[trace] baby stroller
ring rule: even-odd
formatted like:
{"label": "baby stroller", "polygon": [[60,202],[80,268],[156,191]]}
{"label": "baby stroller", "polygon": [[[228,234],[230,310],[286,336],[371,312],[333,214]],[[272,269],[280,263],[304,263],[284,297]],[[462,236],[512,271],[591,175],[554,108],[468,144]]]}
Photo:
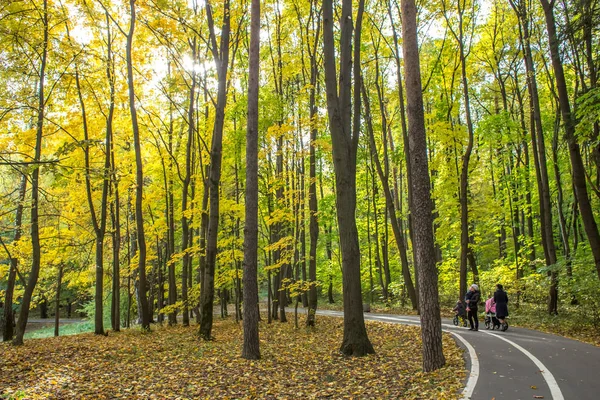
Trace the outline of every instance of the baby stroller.
{"label": "baby stroller", "polygon": [[491,296],[485,303],[485,317],[484,322],[485,328],[489,330],[491,328],[492,330],[501,328],[501,325],[499,321],[496,317],[496,304]]}
{"label": "baby stroller", "polygon": [[486,312],[484,322],[485,328],[489,330],[491,328],[492,330],[501,328],[501,325],[499,321],[496,317],[496,316],[495,312]]}
{"label": "baby stroller", "polygon": [[464,306],[460,300],[456,303],[456,306],[452,309],[455,313],[455,315],[453,319],[453,324],[456,326],[462,325],[463,327],[467,327],[467,323],[466,312]]}

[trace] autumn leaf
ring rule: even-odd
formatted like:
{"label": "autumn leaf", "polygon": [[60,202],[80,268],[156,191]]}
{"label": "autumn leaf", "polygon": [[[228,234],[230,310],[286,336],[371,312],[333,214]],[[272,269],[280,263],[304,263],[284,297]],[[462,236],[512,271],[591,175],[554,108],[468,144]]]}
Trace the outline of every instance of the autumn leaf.
{"label": "autumn leaf", "polygon": [[215,341],[205,342],[196,337],[197,327],[157,326],[148,335],[134,329],[112,334],[107,337],[89,334],[26,341],[25,346],[15,347],[5,343],[0,346],[0,357],[11,362],[0,365],[0,397],[37,399],[82,398],[110,399],[114,398],[141,399],[212,398],[391,398],[414,399],[422,398],[459,399],[465,376],[462,352],[448,334],[443,337],[447,366],[433,373],[422,373],[421,343],[412,339],[420,335],[418,327],[396,325],[367,321],[369,336],[377,350],[376,354],[360,358],[347,358],[338,353],[343,331],[337,318],[319,317],[314,330],[294,329],[293,324],[262,324],[260,328],[262,358],[256,362],[241,359],[242,329],[234,320],[216,320],[214,329]]}

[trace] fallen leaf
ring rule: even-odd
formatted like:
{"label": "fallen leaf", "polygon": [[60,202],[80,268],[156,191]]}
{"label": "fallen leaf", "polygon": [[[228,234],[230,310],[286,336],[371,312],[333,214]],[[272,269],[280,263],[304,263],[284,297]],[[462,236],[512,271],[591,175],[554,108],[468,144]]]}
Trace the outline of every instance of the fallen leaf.
{"label": "fallen leaf", "polygon": [[260,324],[261,359],[249,363],[240,357],[243,340],[242,326],[231,319],[216,319],[213,326],[214,341],[204,342],[197,337],[197,326],[157,326],[148,334],[135,329],[114,332],[107,337],[90,333],[46,339],[30,339],[21,347],[0,346],[0,359],[15,361],[3,365],[0,374],[0,398],[20,397],[34,400],[50,398],[143,399],[245,398],[266,396],[270,398],[352,398],[453,399],[463,389],[466,375],[463,353],[449,334],[442,335],[446,366],[432,373],[422,372],[421,341],[413,339],[420,336],[420,327],[370,322],[366,323],[369,337],[377,353],[364,357],[344,357],[338,352],[344,331],[337,318],[320,317],[314,330],[296,330],[293,323]]}

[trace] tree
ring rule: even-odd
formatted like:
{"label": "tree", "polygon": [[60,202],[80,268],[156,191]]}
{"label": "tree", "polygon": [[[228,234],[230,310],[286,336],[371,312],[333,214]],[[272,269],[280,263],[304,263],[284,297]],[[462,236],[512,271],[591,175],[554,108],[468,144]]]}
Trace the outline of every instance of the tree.
{"label": "tree", "polygon": [[417,33],[416,12],[416,6],[413,0],[402,0],[402,13],[403,49],[405,64],[404,68],[406,77],[409,151],[411,160],[412,207],[414,238],[416,268],[419,275],[419,293],[421,328],[421,336],[423,344],[423,371],[431,371],[441,368],[445,363],[442,347],[440,310],[438,301],[437,274],[434,246],[433,229],[433,210],[430,193],[430,183],[427,156],[427,147],[425,129]]}
{"label": "tree", "polygon": [[135,0],[130,0],[130,24],[127,36],[126,56],[129,100],[129,109],[130,109],[136,165],[135,212],[136,233],[138,253],[139,298],[140,304],[142,329],[149,330],[151,317],[149,310],[147,295],[146,262],[147,251],[144,226],[143,209],[143,187],[144,183],[142,157],[141,152],[140,133],[138,124],[136,102],[133,72],[133,59],[132,54],[133,38],[135,29],[136,13]]}
{"label": "tree", "polygon": [[[530,30],[529,26],[531,17],[525,1],[510,2],[520,21],[520,29],[524,58],[527,74],[527,82],[532,108],[532,143],[540,203],[539,207],[540,211],[542,232],[542,243],[547,266],[552,266],[557,262],[553,231],[553,227],[550,197],[550,193],[546,157],[546,150],[537,81],[531,47]],[[551,272],[553,283],[550,289],[550,300],[548,306],[549,313],[557,313],[557,291],[556,272]]]}
{"label": "tree", "polygon": [[315,323],[315,317],[317,306],[317,289],[316,285],[317,277],[317,245],[319,233],[318,218],[317,219],[318,208],[316,182],[316,143],[318,131],[316,122],[317,114],[316,100],[318,73],[319,71],[317,63],[317,45],[320,36],[321,18],[321,10],[316,11],[316,1],[310,1],[310,10],[311,20],[315,21],[315,13],[317,26],[312,47],[311,48],[310,41],[306,44],[310,59],[310,98],[309,102],[310,116],[310,134],[309,177],[310,181],[309,188],[309,203],[310,223],[309,227],[310,237],[309,262],[308,278],[311,285],[308,296],[309,308],[307,316],[307,325],[312,327]]}
{"label": "tree", "polygon": [[31,299],[39,277],[41,253],[39,224],[39,202],[41,157],[42,143],[46,105],[47,99],[45,93],[46,65],[48,60],[49,32],[49,20],[48,1],[44,0],[42,9],[40,10],[43,33],[43,39],[39,63],[38,84],[37,101],[38,99],[36,134],[33,162],[33,170],[31,178],[31,208],[30,215],[32,250],[32,266],[21,304],[21,308],[16,328],[16,336],[13,340],[13,345],[22,345],[26,326],[30,309]]}
{"label": "tree", "polygon": [[[18,258],[9,252],[3,241],[2,246],[7,250],[7,254],[10,260],[9,273],[5,292],[3,317],[2,334],[5,342],[13,339],[14,333],[14,329],[13,322],[15,318],[13,307],[13,298],[15,285],[18,271]],[[17,244],[22,235],[22,225],[24,205],[27,183],[27,175],[23,173],[21,179],[21,184],[19,190],[19,195],[17,204],[17,208],[15,212],[15,224],[13,239],[13,243]]]}
{"label": "tree", "polygon": [[[344,337],[340,349],[344,355],[361,356],[375,352],[367,335],[362,312],[362,304],[360,280],[360,252],[355,214],[356,206],[356,161],[359,133],[360,107],[360,37],[364,0],[361,0],[357,14],[354,41],[354,58],[352,52],[352,0],[343,0],[340,23],[341,27],[340,50],[339,93],[334,46],[333,23],[333,5],[331,0],[323,0],[323,43],[327,105],[336,181],[336,205],[342,255],[344,307]],[[354,115],[352,108],[352,71],[354,71]]]}
{"label": "tree", "polygon": [[580,147],[575,134],[575,128],[576,122],[572,115],[564,70],[562,64],[559,51],[559,46],[554,15],[554,10],[555,0],[540,0],[544,10],[553,70],[554,70],[556,88],[558,92],[559,104],[565,128],[565,135],[568,145],[575,192],[585,229],[591,247],[597,273],[600,279],[600,235],[589,198],[586,179],[586,174],[581,155]]}
{"label": "tree", "polygon": [[[95,300],[95,313],[94,322],[96,334],[104,334],[103,319],[104,261],[104,239],[106,230],[108,203],[108,196],[110,180],[112,137],[112,117],[114,110],[114,98],[111,103],[111,107],[107,121],[105,140],[106,146],[104,152],[104,166],[102,170],[102,186],[100,210],[100,216],[98,217],[94,203],[91,179],[92,173],[90,166],[90,140],[87,119],[86,108],[82,90],[78,67],[76,65],[75,72],[75,78],[79,102],[81,108],[82,120],[82,126],[84,137],[84,145],[83,145],[85,164],[85,181],[87,200],[92,223],[95,234],[95,267],[96,277]],[[107,72],[111,68],[110,64],[112,56],[111,51],[110,25],[108,25],[107,52],[108,52],[107,63]],[[108,76],[110,83],[110,72]]]}
{"label": "tree", "polygon": [[244,341],[242,353],[242,357],[246,359],[259,359],[260,355],[258,326],[259,314],[257,273],[258,249],[258,102],[260,47],[260,0],[252,0],[251,6],[249,71],[248,92],[248,112],[246,140],[246,213],[244,233],[244,269],[243,282],[244,290],[243,294],[244,314],[243,322],[244,328]]}
{"label": "tree", "polygon": [[217,69],[218,77],[218,89],[216,111],[210,156],[210,170],[208,178],[209,198],[209,219],[207,241],[206,271],[204,279],[204,285],[201,295],[201,316],[199,334],[206,340],[211,340],[213,313],[215,268],[217,252],[217,242],[219,219],[219,191],[221,171],[223,126],[225,117],[225,108],[227,101],[227,74],[229,63],[230,24],[230,15],[229,0],[224,0],[223,21],[220,46],[217,48],[212,9],[209,1],[205,2],[210,32],[210,46]]}
{"label": "tree", "polygon": [[[465,44],[467,37],[464,24],[465,14],[467,3],[465,0],[457,0],[457,7],[458,27],[453,29],[446,6],[445,0],[441,3],[444,9],[444,16],[453,35],[458,44],[461,70],[461,79],[468,137],[467,146],[462,157],[460,180],[459,198],[461,213],[461,238],[460,273],[460,296],[463,298],[467,290],[467,264],[469,253],[473,251],[469,247],[469,228],[470,224],[468,215],[469,193],[469,186],[468,181],[470,160],[474,144],[474,131],[472,119],[467,72],[466,69],[466,59],[470,52],[470,48],[465,48]],[[475,7],[474,0],[470,7]]]}

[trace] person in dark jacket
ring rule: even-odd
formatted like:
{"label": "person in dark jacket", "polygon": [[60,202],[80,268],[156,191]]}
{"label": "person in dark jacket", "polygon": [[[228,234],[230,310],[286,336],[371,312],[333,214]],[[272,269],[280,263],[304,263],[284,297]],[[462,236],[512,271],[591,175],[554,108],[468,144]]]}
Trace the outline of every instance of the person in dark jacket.
{"label": "person in dark jacket", "polygon": [[480,293],[476,284],[472,284],[467,292],[465,296],[465,302],[467,306],[468,317],[470,325],[469,331],[470,330],[478,331],[478,319],[477,315],[478,309],[478,303],[480,299]]}
{"label": "person in dark jacket", "polygon": [[508,297],[501,284],[496,284],[496,290],[494,294],[494,301],[496,304],[496,316],[498,320],[499,320],[501,324],[505,324],[505,319],[509,314],[507,305],[508,301]]}

